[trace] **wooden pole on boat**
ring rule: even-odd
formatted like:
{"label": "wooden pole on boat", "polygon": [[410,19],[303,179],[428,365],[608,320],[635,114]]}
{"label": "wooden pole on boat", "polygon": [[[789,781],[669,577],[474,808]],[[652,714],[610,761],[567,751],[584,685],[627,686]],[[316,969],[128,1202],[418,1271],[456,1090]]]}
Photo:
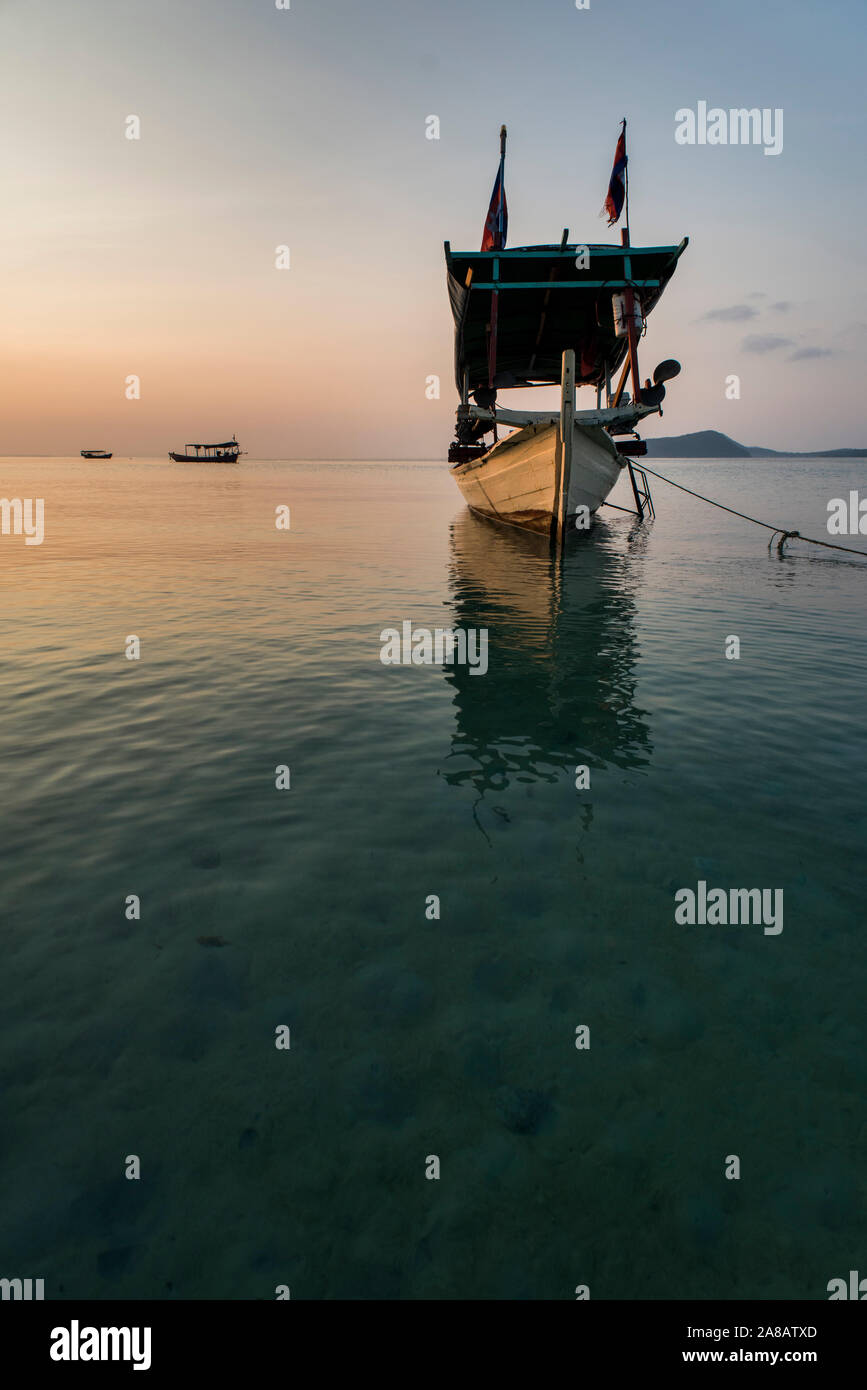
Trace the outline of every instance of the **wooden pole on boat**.
{"label": "wooden pole on boat", "polygon": [[629,374],[631,362],[628,355],[614,396],[610,403],[614,407],[618,407]]}
{"label": "wooden pole on boat", "polygon": [[[629,286],[624,292],[626,302],[627,330],[629,353],[629,361],[632,379],[633,401],[637,404],[641,404],[641,395],[640,376],[638,360],[638,336],[635,325],[635,291]],[[624,249],[628,250],[630,246],[629,231],[627,226],[622,231],[622,242]],[[624,267],[626,271],[626,280],[631,279],[631,264],[630,259],[627,255],[624,259]]]}
{"label": "wooden pole on boat", "polygon": [[489,336],[488,368],[489,372],[489,388],[493,389],[496,372],[498,312],[498,293],[496,289],[491,292],[491,302]]}
{"label": "wooden pole on boat", "polygon": [[[551,292],[551,288],[547,288],[543,303],[539,326],[533,352],[528,364],[527,375],[531,375],[534,367],[536,358],[543,334]],[[568,240],[569,228],[564,228],[561,239],[560,250],[561,255],[565,250]],[[558,268],[555,262],[549,273],[549,282],[553,284]]]}
{"label": "wooden pole on boat", "polygon": [[[493,390],[496,373],[498,308],[498,292],[495,288],[491,294],[491,315],[490,319],[488,364],[489,370],[489,388]],[[500,131],[500,163],[498,176],[500,201],[502,206],[505,200],[504,175],[504,165],[506,148],[507,130],[504,124]],[[502,217],[498,220],[494,251],[504,249],[505,238],[503,234]]]}
{"label": "wooden pole on boat", "polygon": [[[638,339],[634,323],[635,311],[635,291],[628,287],[625,292],[627,319],[627,329],[629,352],[629,362],[631,371],[633,399],[636,404],[641,404],[641,382],[638,361],[637,343]],[[628,159],[626,140],[627,121],[624,117],[622,124],[625,160],[624,171],[625,224],[621,232],[623,248],[629,250],[631,243],[629,212],[629,182]],[[625,279],[632,280],[631,259],[627,255],[624,260]],[[622,391],[625,380],[625,373],[618,390]]]}
{"label": "wooden pole on boat", "polygon": [[560,425],[555,462],[555,485],[554,506],[552,514],[552,537],[560,548],[564,544],[566,533],[574,431],[575,397],[575,353],[573,349],[566,349],[562,356]]}

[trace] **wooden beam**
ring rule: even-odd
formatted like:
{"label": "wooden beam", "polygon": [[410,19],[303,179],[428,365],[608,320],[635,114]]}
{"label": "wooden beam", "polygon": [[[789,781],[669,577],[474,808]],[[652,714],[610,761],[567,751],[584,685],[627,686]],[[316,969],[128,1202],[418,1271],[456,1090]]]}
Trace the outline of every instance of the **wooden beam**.
{"label": "wooden beam", "polygon": [[[659,288],[659,279],[643,280],[583,280],[555,281],[556,289],[609,289],[613,290],[633,288]],[[546,290],[550,288],[550,281],[513,281],[495,280],[475,282],[473,288],[480,290],[488,290],[495,291],[515,289],[532,290]]]}
{"label": "wooden beam", "polygon": [[[559,423],[561,415],[548,411],[512,410],[497,406],[496,410],[490,410],[474,405],[459,406],[459,417],[490,423],[498,422],[508,426],[522,428],[532,425],[549,425]],[[647,415],[658,411],[658,406],[644,406],[631,403],[623,407],[586,410],[573,410],[573,422],[580,425],[592,425],[630,424]]]}
{"label": "wooden beam", "polygon": [[[533,352],[528,365],[527,374],[531,374],[534,366],[543,334],[551,292],[550,284],[554,282],[557,266],[552,266],[549,275],[549,287],[546,292],[542,308],[538,330]],[[564,229],[561,241],[561,253],[568,240],[568,229]]]}
{"label": "wooden beam", "polygon": [[566,349],[562,357],[560,429],[559,434],[559,465],[555,487],[555,502],[552,519],[552,537],[561,548],[565,540],[574,432],[575,406],[575,353],[573,349]]}
{"label": "wooden beam", "polygon": [[632,289],[626,290],[627,310],[627,331],[629,351],[629,360],[632,379],[632,395],[636,404],[641,404],[641,388],[638,358],[638,337],[634,321],[635,309],[635,295]]}
{"label": "wooden beam", "polygon": [[[561,250],[554,244],[546,249],[512,248],[487,251],[457,252],[450,252],[451,258],[455,260],[469,259],[476,260],[492,259],[496,256],[505,259],[550,259],[553,255],[574,260],[574,246]],[[666,253],[670,255],[679,254],[688,242],[687,237],[677,246],[630,247],[630,254],[639,258],[649,254],[660,255]],[[603,245],[588,244],[592,259],[606,256],[623,257],[623,247],[611,244]]]}
{"label": "wooden beam", "polygon": [[619,382],[613,399],[611,403],[614,408],[618,407],[630,371],[631,359],[627,356]]}
{"label": "wooden beam", "polygon": [[555,441],[554,462],[554,490],[549,537],[552,550],[557,547],[556,553],[562,557],[562,538],[560,528],[561,496],[563,455],[563,445],[559,430]]}
{"label": "wooden beam", "polygon": [[491,301],[488,346],[488,388],[493,390],[496,373],[497,351],[498,315],[498,292],[495,288],[491,294]]}

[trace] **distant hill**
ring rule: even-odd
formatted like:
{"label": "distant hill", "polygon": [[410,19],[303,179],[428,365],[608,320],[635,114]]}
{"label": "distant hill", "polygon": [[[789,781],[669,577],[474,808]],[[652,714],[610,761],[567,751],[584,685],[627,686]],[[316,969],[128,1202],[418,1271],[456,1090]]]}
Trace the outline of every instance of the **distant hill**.
{"label": "distant hill", "polygon": [[748,458],[752,456],[750,449],[737,443],[724,434],[713,430],[707,430],[678,436],[647,438],[647,457],[717,457],[721,458],[734,457]]}
{"label": "distant hill", "polygon": [[867,449],[847,448],[842,448],[831,450],[811,452],[795,452],[775,451],[752,445],[749,450],[750,455],[757,458],[770,457],[803,457],[826,458],[860,458],[867,457]]}
{"label": "distant hill", "polygon": [[732,458],[810,457],[825,458],[854,458],[867,457],[867,448],[841,448],[832,450],[800,452],[771,450],[758,446],[743,446],[723,433],[713,430],[707,430],[676,436],[647,438],[647,456],[661,458],[689,457]]}

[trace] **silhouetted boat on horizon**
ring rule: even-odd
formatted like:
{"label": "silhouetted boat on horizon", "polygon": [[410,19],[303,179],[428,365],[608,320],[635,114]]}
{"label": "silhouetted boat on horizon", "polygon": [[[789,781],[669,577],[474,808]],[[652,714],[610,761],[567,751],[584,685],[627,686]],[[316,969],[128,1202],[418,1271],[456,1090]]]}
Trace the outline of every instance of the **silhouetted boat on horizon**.
{"label": "silhouetted boat on horizon", "polygon": [[93,459],[104,460],[111,459],[113,455],[111,451],[101,450],[80,450],[81,457],[87,459]]}
{"label": "silhouetted boat on horizon", "polygon": [[172,461],[185,462],[238,463],[242,451],[234,436],[232,440],[220,443],[210,444],[187,443],[184,453],[170,452],[169,457]]}

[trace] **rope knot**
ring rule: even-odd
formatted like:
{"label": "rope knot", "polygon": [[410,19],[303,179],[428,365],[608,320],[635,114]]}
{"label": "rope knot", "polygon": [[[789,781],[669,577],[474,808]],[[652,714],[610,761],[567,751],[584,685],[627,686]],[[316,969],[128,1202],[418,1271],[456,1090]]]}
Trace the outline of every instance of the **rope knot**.
{"label": "rope knot", "polygon": [[780,532],[780,538],[776,548],[779,556],[783,556],[784,552],[784,546],[787,539],[794,538],[800,538],[800,532],[796,530],[784,530]]}

